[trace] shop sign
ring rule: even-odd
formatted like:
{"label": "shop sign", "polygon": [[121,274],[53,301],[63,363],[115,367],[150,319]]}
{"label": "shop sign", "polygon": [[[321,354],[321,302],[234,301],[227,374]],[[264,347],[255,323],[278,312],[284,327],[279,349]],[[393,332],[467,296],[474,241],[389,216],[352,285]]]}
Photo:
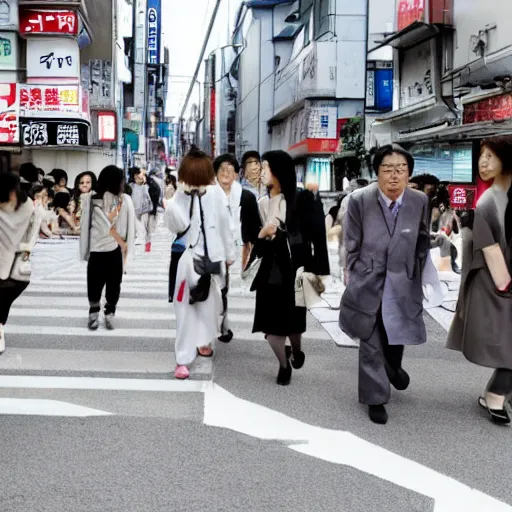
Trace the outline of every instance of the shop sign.
{"label": "shop sign", "polygon": [[147,38],[148,58],[148,64],[160,64],[161,27],[161,0],[148,0],[148,34]]}
{"label": "shop sign", "polygon": [[18,70],[18,41],[17,34],[13,32],[0,32],[0,69],[5,70]]}
{"label": "shop sign", "polygon": [[17,30],[19,26],[18,5],[18,0],[0,0],[0,30]]}
{"label": "shop sign", "polygon": [[398,0],[398,14],[397,25],[398,31],[400,31],[417,21],[424,22],[426,13],[425,0]]}
{"label": "shop sign", "polygon": [[27,42],[27,78],[74,78],[78,79],[80,75],[80,64],[78,43],[74,39],[68,38],[60,38],[47,37],[43,38],[30,38]]}
{"label": "shop sign", "polygon": [[486,121],[500,121],[512,118],[512,95],[507,94],[484,99],[464,106],[463,120],[463,124],[471,124]]}
{"label": "shop sign", "polygon": [[21,124],[21,137],[23,146],[31,147],[54,146],[85,146],[88,142],[87,137],[88,131],[88,127],[86,123],[78,123],[60,121],[40,120],[24,120]]}
{"label": "shop sign", "polygon": [[337,139],[337,113],[338,111],[337,106],[323,105],[313,106],[309,108],[308,117],[308,129],[307,134],[308,138],[317,139]]}
{"label": "shop sign", "polygon": [[112,112],[99,112],[98,115],[98,138],[100,142],[115,142],[117,138],[117,131],[116,114]]}
{"label": "shop sign", "polygon": [[60,113],[69,112],[78,113],[81,111],[80,98],[80,88],[77,86],[53,86],[19,85],[20,116],[25,117],[30,117],[42,113]]}
{"label": "shop sign", "polygon": [[0,144],[19,144],[19,107],[17,89],[17,84],[0,84]]}
{"label": "shop sign", "polygon": [[20,9],[20,32],[22,35],[39,34],[59,34],[76,36],[78,33],[79,22],[77,13],[73,11],[53,11],[25,9]]}
{"label": "shop sign", "polygon": [[465,210],[474,209],[476,205],[477,189],[476,185],[449,185],[448,189],[450,197],[450,205],[452,209],[457,210]]}

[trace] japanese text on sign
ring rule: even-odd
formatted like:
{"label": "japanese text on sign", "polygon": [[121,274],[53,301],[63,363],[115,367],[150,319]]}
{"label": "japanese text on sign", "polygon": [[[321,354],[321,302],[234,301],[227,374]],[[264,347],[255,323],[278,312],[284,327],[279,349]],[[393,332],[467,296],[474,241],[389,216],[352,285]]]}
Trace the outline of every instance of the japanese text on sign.
{"label": "japanese text on sign", "polygon": [[62,124],[57,126],[57,145],[79,145],[80,141],[79,129],[77,125],[66,125]]}
{"label": "japanese text on sign", "polygon": [[398,30],[402,30],[413,23],[417,21],[424,21],[425,13],[425,0],[399,0],[398,7]]}
{"label": "japanese text on sign", "polygon": [[22,34],[59,34],[76,35],[78,32],[78,23],[77,14],[72,11],[49,11],[49,12],[33,10],[23,10],[21,13],[20,29]]}
{"label": "japanese text on sign", "polygon": [[22,116],[28,115],[31,112],[75,112],[79,111],[80,105],[79,96],[79,88],[75,86],[20,86],[20,111]]}
{"label": "japanese text on sign", "polygon": [[23,139],[23,145],[28,146],[41,146],[48,145],[48,133],[47,124],[43,123],[30,123],[22,125]]}
{"label": "japanese text on sign", "polygon": [[450,198],[450,204],[452,209],[459,210],[472,209],[475,207],[476,195],[476,187],[472,185],[464,185],[456,186],[452,185],[448,187]]}

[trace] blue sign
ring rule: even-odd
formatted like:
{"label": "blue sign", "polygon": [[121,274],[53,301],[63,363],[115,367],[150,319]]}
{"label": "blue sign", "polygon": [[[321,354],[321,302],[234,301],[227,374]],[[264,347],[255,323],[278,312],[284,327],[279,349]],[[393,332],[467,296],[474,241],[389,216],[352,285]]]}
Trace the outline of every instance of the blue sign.
{"label": "blue sign", "polygon": [[376,92],[375,105],[378,110],[386,111],[392,109],[393,103],[393,69],[380,69],[375,72],[375,88]]}
{"label": "blue sign", "polygon": [[325,129],[329,127],[329,116],[327,115],[322,115],[321,114],[320,121],[321,128]]}
{"label": "blue sign", "polygon": [[148,13],[147,34],[148,64],[160,64],[161,33],[161,0],[148,0]]}

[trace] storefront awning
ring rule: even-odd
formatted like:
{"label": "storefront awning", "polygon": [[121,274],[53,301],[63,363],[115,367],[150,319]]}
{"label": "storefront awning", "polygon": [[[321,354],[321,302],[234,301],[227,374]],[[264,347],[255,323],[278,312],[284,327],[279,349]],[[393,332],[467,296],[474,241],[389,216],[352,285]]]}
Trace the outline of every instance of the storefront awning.
{"label": "storefront awning", "polygon": [[486,121],[467,125],[449,126],[441,126],[436,129],[425,130],[424,132],[420,131],[399,134],[398,142],[422,143],[429,142],[456,142],[477,140],[490,137],[512,134],[512,120],[507,120],[503,121]]}
{"label": "storefront awning", "polygon": [[402,49],[414,46],[433,38],[439,33],[439,29],[434,25],[416,21],[402,30],[391,35],[382,41],[378,42],[377,46],[371,50],[374,51],[386,46],[391,46],[395,48],[402,48]]}

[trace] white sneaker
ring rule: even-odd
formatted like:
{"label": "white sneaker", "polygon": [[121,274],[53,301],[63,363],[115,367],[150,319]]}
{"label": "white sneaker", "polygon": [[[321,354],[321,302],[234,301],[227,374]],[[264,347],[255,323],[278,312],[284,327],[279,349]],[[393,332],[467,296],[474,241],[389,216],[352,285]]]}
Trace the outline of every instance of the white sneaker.
{"label": "white sneaker", "polygon": [[5,349],[5,340],[4,329],[3,325],[0,324],[0,355],[4,353]]}

